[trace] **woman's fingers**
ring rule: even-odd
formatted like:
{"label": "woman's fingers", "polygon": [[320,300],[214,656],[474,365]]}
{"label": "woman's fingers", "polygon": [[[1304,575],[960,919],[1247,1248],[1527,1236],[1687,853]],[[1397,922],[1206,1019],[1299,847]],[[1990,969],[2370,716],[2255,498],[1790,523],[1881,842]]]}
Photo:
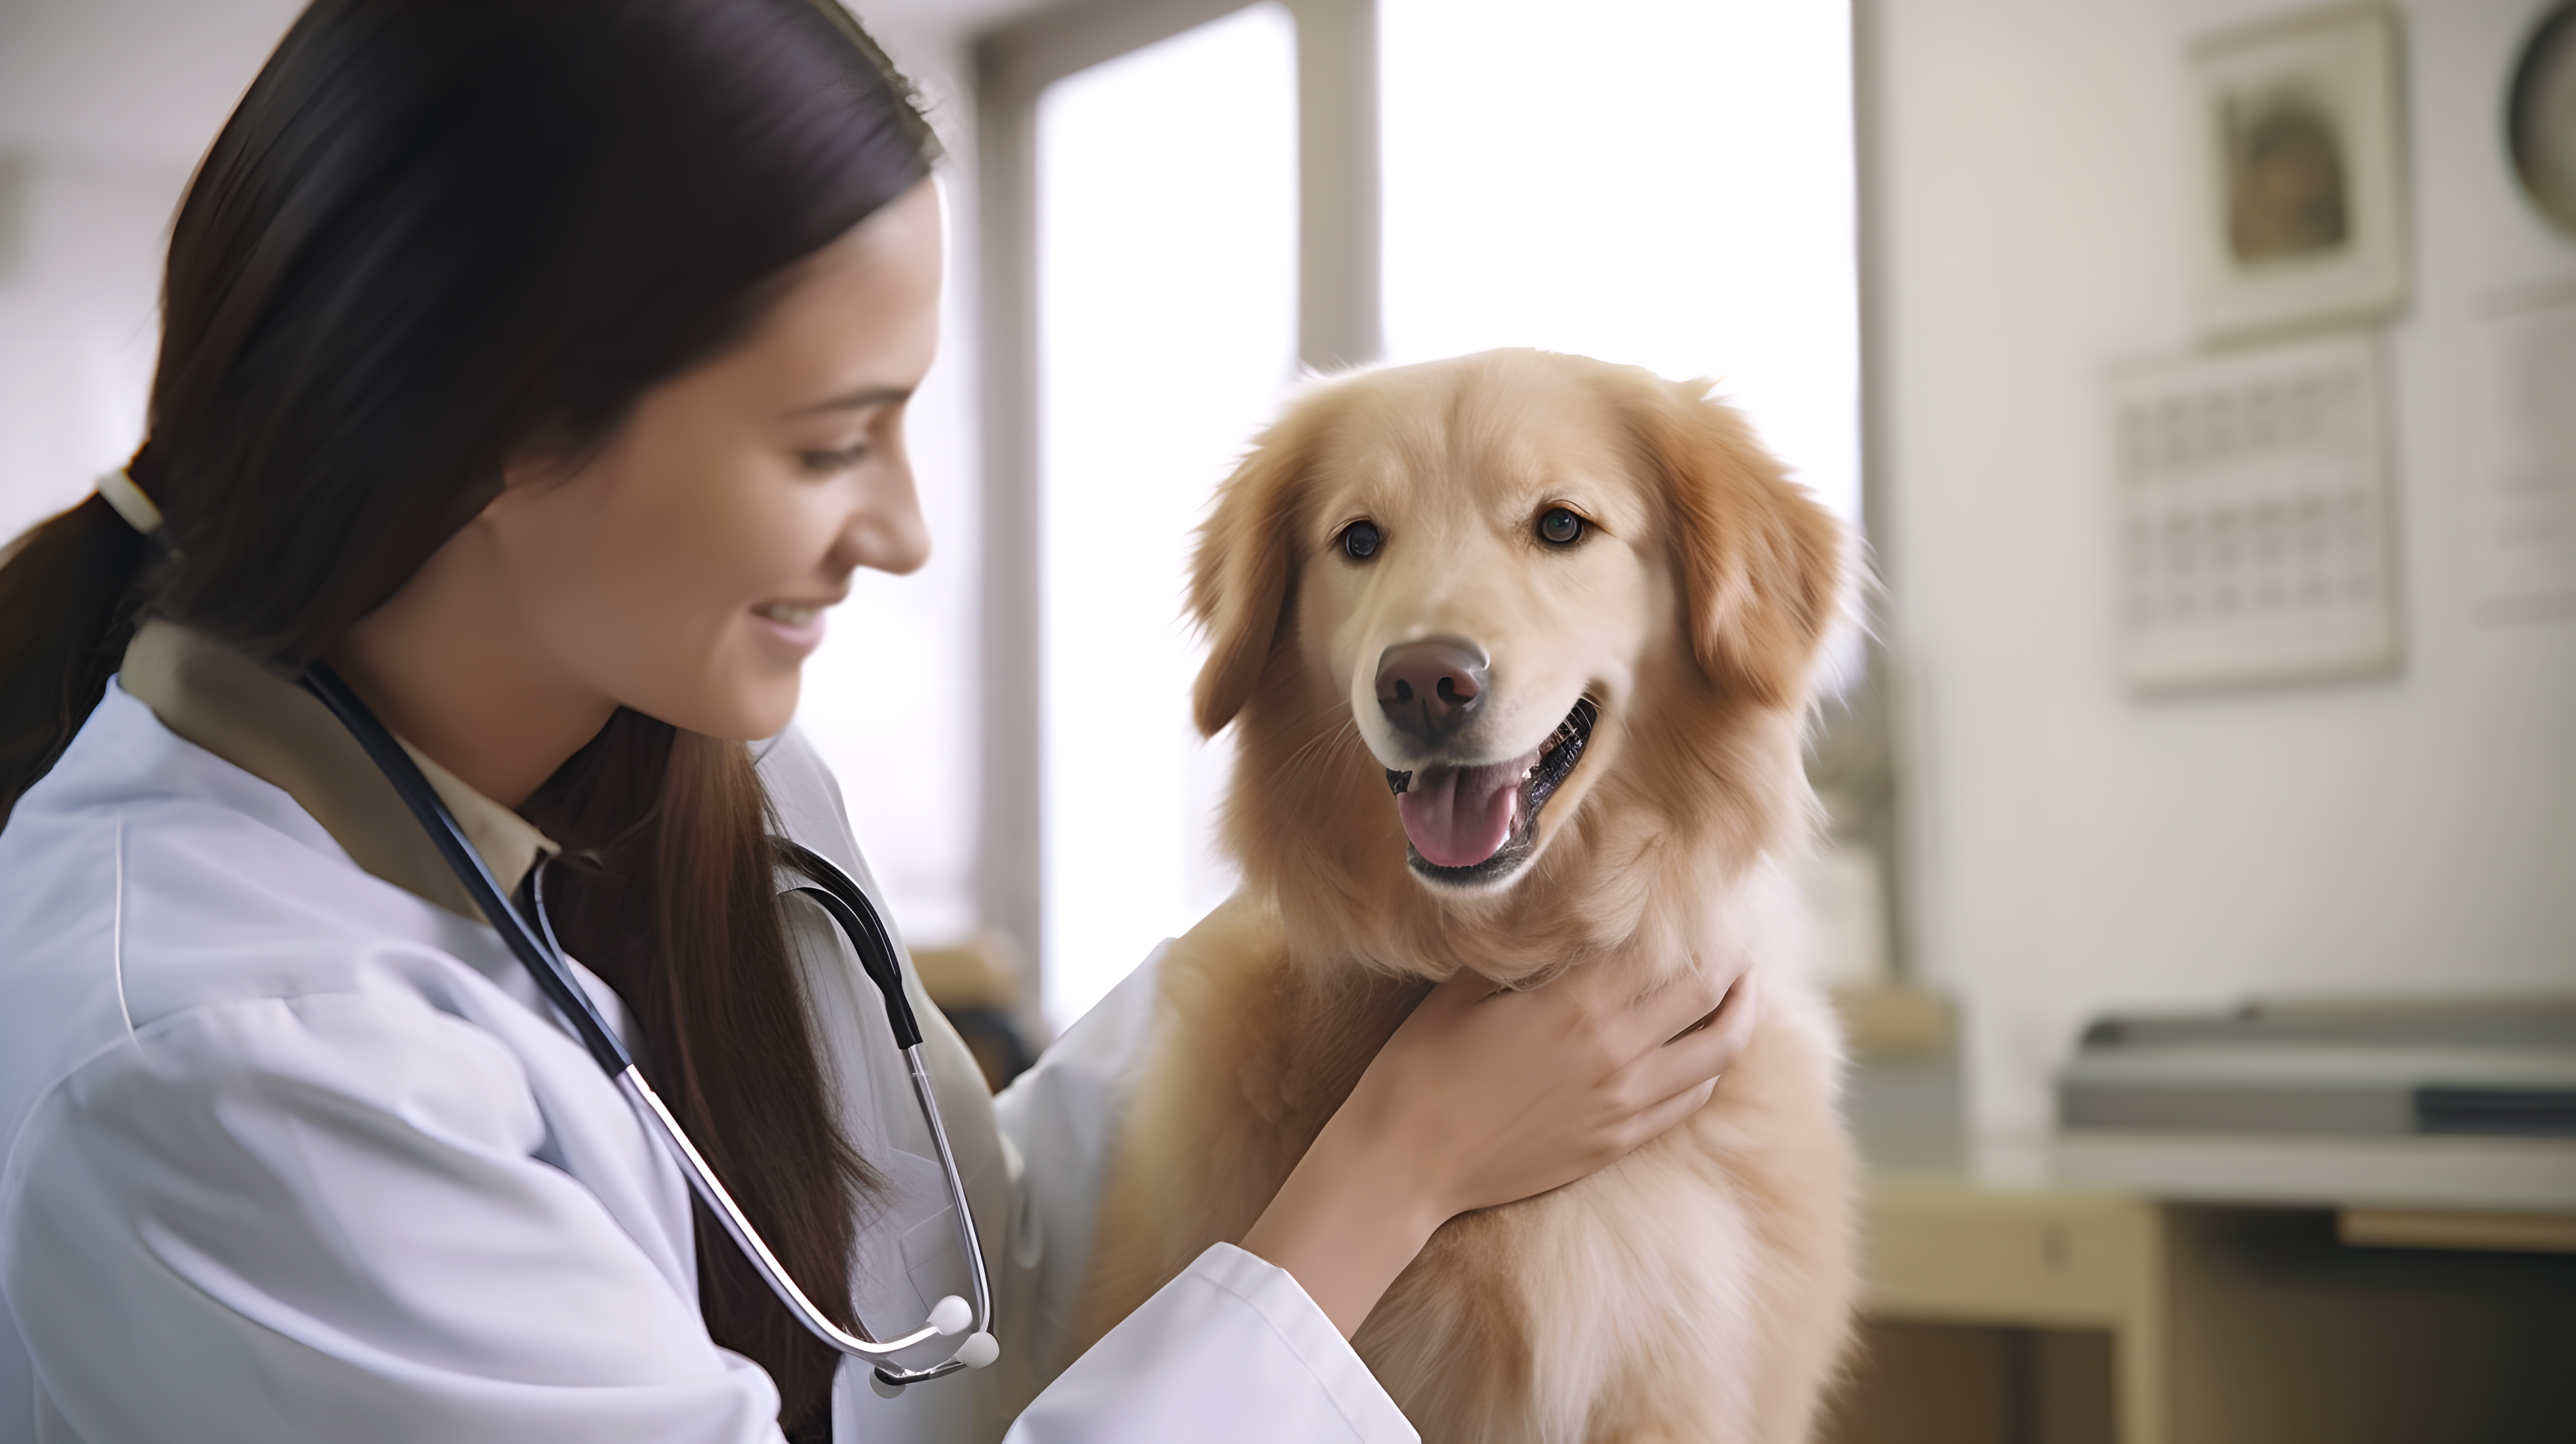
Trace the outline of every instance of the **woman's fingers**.
{"label": "woman's fingers", "polygon": [[1634,1064],[1628,1092],[1631,1097],[1656,1100],[1632,1113],[1617,1132],[1618,1157],[1646,1144],[1703,1109],[1714,1096],[1724,1072],[1733,1065],[1749,1042],[1759,1015],[1758,972],[1750,971],[1736,980],[1712,1018],[1648,1053]]}
{"label": "woman's fingers", "polygon": [[1470,1005],[1496,993],[1500,987],[1483,975],[1468,969],[1460,969],[1436,985],[1420,1006],[1440,1005],[1453,1008]]}
{"label": "woman's fingers", "polygon": [[1747,1043],[1759,1019],[1761,1008],[1761,975],[1758,970],[1749,969],[1732,981],[1714,1015],[1703,1025],[1678,1035],[1666,1044],[1668,1049],[1687,1044],[1724,1050],[1729,1060]]}
{"label": "woman's fingers", "polygon": [[1708,1077],[1632,1117],[1625,1132],[1620,1157],[1643,1146],[1697,1113],[1709,1103],[1718,1085],[1718,1078]]}
{"label": "woman's fingers", "polygon": [[1632,990],[1635,985],[1615,968],[1579,967],[1529,997],[1548,1000],[1586,1019],[1627,1062],[1710,1021],[1733,987],[1749,971],[1746,959],[1735,958],[1697,965],[1641,999]]}
{"label": "woman's fingers", "polygon": [[1752,971],[1743,959],[1731,959],[1727,964],[1705,963],[1640,1005],[1642,1027],[1656,1043],[1674,1040],[1721,1013],[1733,990]]}
{"label": "woman's fingers", "polygon": [[1639,1095],[1660,1100],[1677,1097],[1714,1080],[1735,1063],[1749,1043],[1760,1014],[1759,970],[1750,970],[1737,979],[1708,1025],[1682,1034],[1639,1060]]}

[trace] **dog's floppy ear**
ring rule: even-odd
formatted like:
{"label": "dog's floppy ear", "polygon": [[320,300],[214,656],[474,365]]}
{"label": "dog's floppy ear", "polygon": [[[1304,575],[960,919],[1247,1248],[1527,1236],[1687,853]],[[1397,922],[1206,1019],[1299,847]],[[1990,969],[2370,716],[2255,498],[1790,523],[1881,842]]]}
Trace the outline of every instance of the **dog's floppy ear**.
{"label": "dog's floppy ear", "polygon": [[1635,411],[1636,439],[1648,468],[1662,479],[1672,524],[1692,647],[1700,668],[1713,683],[1774,707],[1796,702],[1837,606],[1843,561],[1842,525],[1802,488],[1795,486],[1736,411],[1707,397],[1709,381],[1656,384],[1657,394]]}
{"label": "dog's floppy ear", "polygon": [[1236,716],[1255,691],[1280,627],[1292,574],[1295,544],[1292,532],[1295,502],[1305,464],[1304,429],[1294,413],[1257,439],[1254,449],[1219,487],[1214,511],[1197,533],[1189,609],[1210,640],[1210,652],[1194,688],[1194,716],[1201,733],[1212,737]]}

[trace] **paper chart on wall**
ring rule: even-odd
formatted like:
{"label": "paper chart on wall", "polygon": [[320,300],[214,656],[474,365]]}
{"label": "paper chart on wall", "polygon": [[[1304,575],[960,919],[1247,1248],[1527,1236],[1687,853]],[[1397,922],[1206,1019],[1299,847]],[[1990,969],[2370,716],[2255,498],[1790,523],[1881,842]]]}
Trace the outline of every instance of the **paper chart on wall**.
{"label": "paper chart on wall", "polygon": [[2133,691],[2154,693],[2284,684],[2387,673],[2399,663],[2399,578],[2382,361],[2375,336],[2357,332],[2259,350],[2134,364],[2111,377],[2120,666]]}
{"label": "paper chart on wall", "polygon": [[2501,622],[2576,615],[2576,293],[2563,292],[2538,304],[2507,303],[2471,325],[2461,377],[2467,562],[2473,596],[2482,619]]}

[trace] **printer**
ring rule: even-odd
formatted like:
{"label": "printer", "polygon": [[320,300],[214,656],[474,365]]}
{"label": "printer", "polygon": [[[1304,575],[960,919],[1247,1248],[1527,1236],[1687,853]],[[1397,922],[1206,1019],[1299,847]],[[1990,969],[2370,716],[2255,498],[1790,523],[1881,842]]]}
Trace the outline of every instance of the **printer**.
{"label": "printer", "polygon": [[2168,1199],[2338,1207],[2576,1210],[2576,996],[2525,998],[2254,1002],[2226,1013],[2110,1015],[2091,1022],[2058,1082],[2054,1170],[2061,1179],[2110,1184]]}

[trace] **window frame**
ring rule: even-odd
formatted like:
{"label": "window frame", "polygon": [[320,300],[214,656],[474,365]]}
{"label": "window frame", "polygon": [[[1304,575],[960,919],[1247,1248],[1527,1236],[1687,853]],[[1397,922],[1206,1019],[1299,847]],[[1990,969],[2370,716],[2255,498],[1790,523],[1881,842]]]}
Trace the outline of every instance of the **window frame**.
{"label": "window frame", "polygon": [[[984,921],[1015,938],[1031,961],[1034,996],[1045,992],[1040,619],[1037,109],[1041,95],[1054,82],[1244,9],[1261,0],[1071,0],[986,31],[975,40],[979,236],[978,279],[982,480],[979,791],[976,902]],[[1298,159],[1297,354],[1309,371],[1333,371],[1374,361],[1381,355],[1377,18],[1374,0],[1277,0],[1290,14],[1295,34]]]}

